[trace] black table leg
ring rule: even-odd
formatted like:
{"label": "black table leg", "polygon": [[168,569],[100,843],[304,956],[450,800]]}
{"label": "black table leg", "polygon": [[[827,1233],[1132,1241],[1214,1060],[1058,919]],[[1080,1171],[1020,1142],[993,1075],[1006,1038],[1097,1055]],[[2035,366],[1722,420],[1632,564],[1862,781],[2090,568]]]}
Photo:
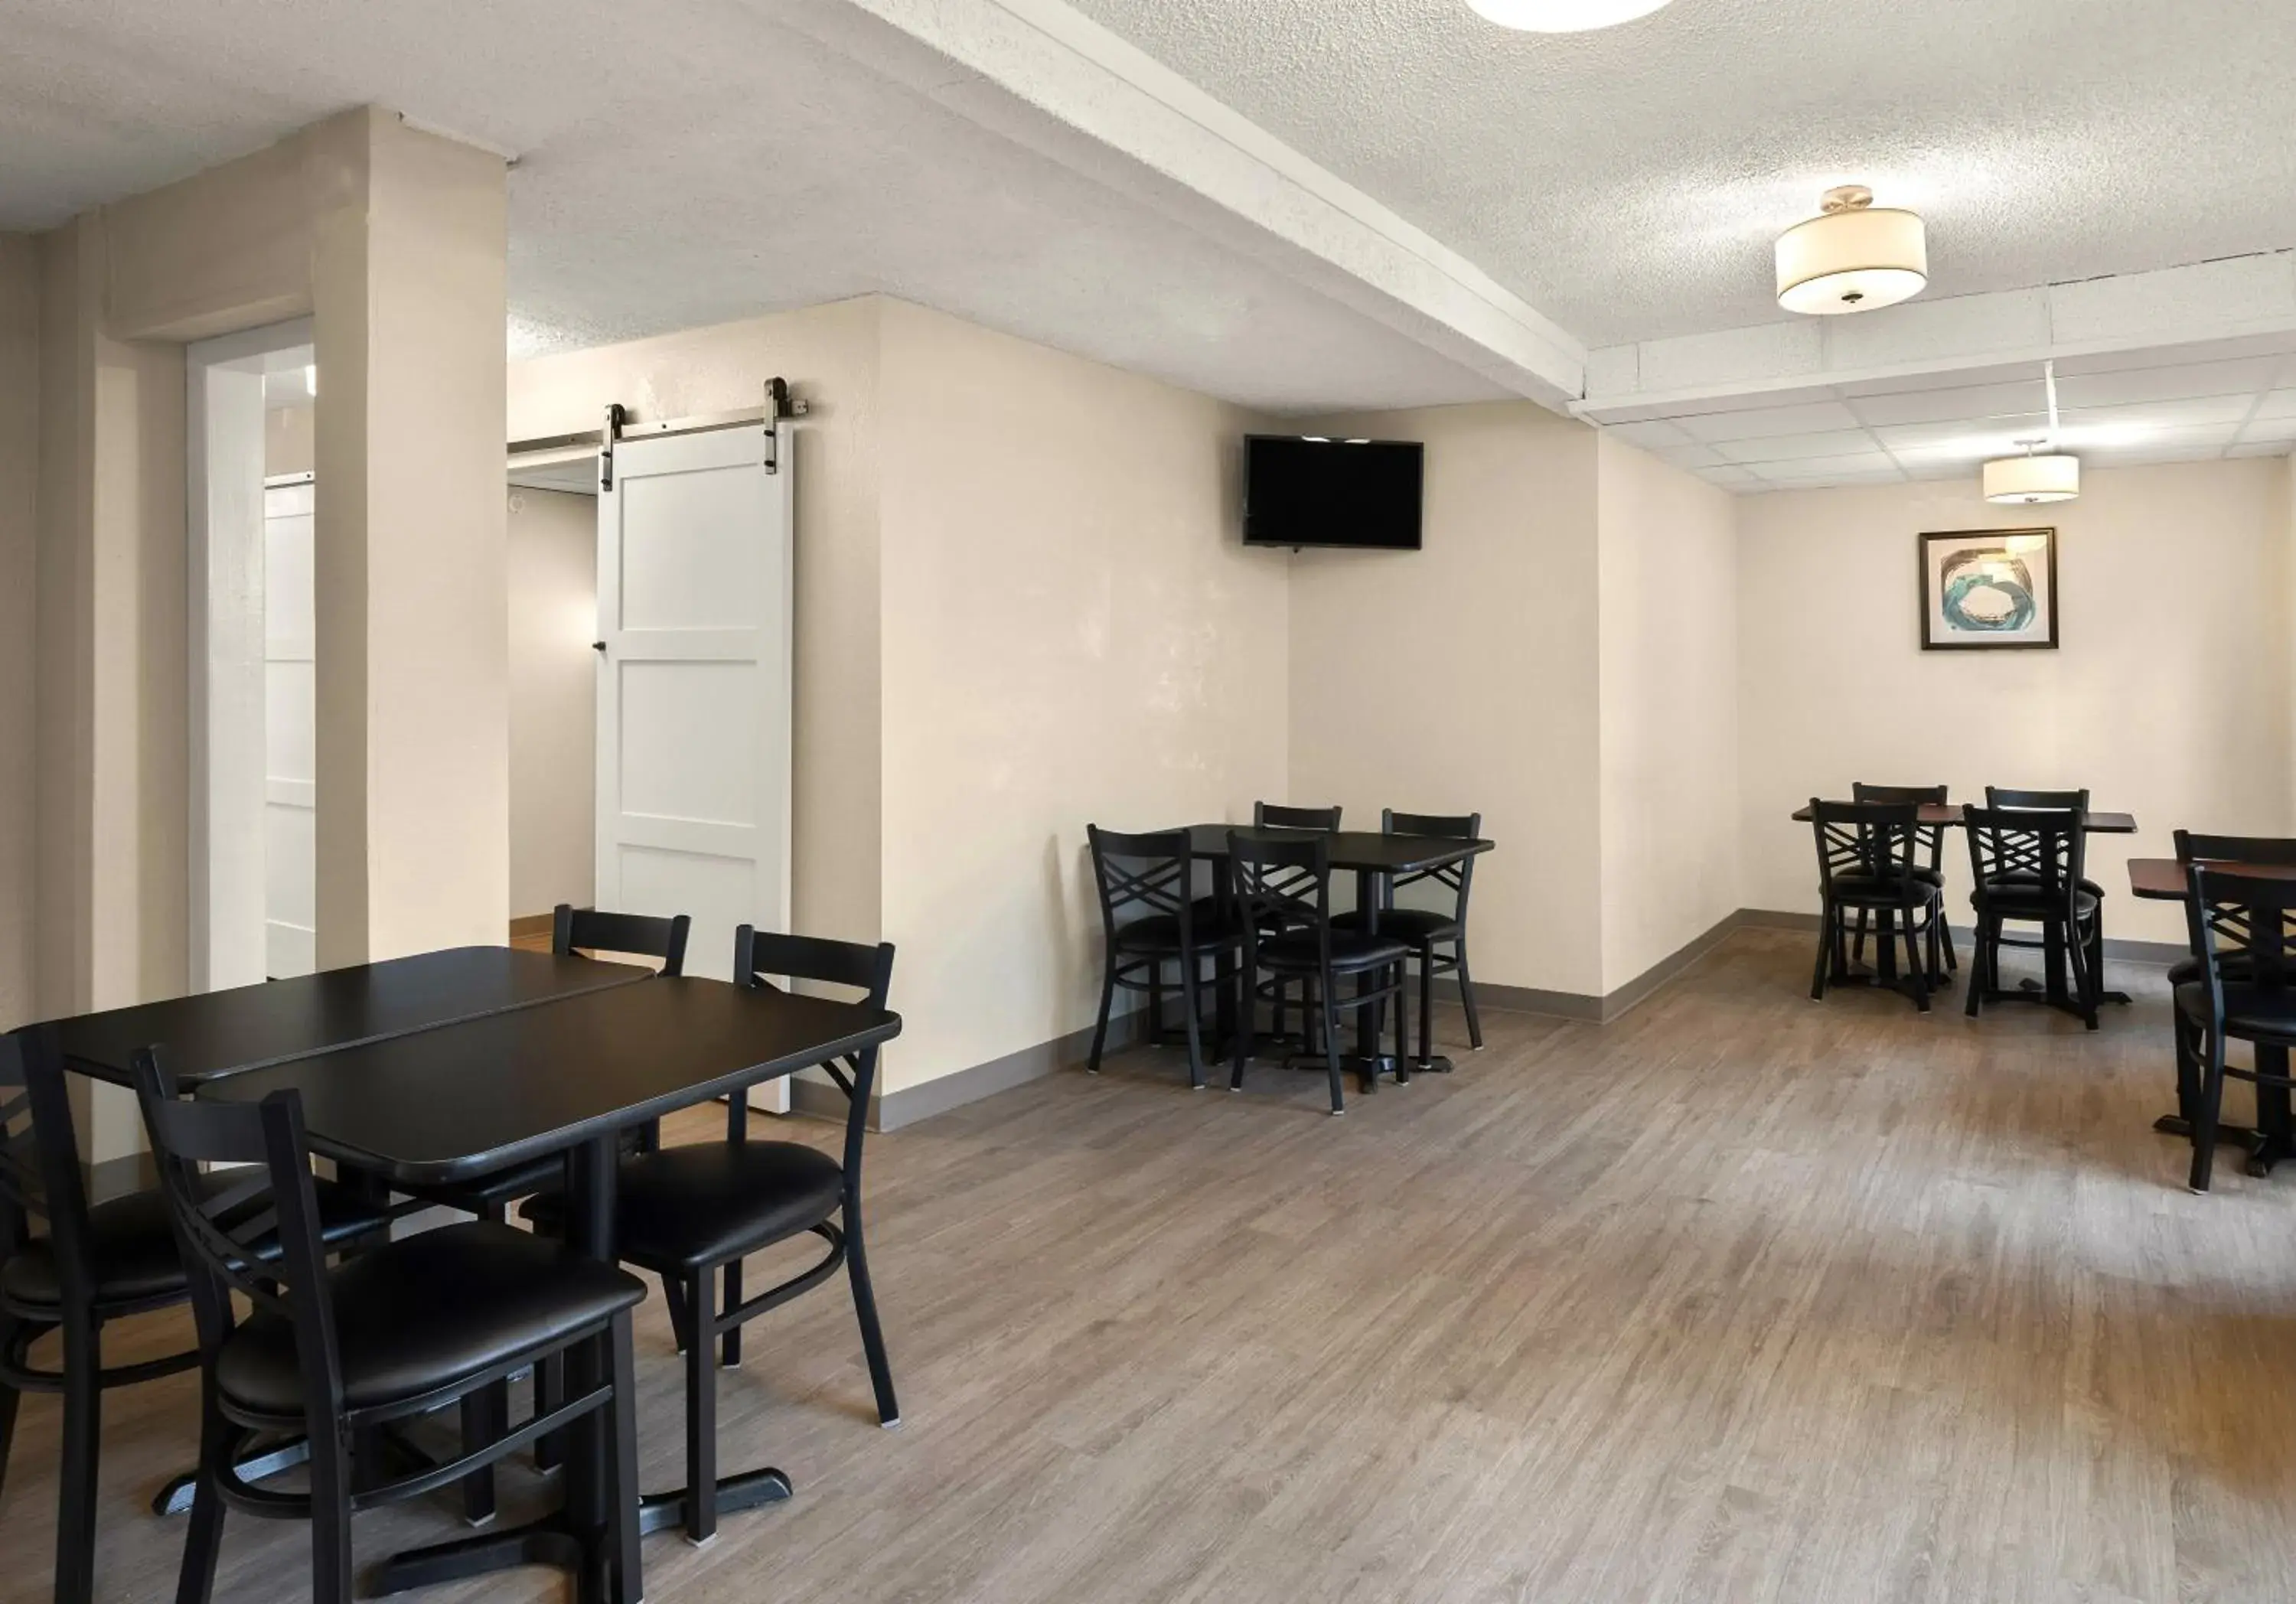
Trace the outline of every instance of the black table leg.
{"label": "black table leg", "polygon": [[[241,1479],[250,1483],[266,1479],[308,1462],[310,1454],[307,1438],[294,1437],[252,1453],[238,1461],[234,1470]],[[152,1499],[151,1508],[154,1516],[164,1517],[188,1513],[192,1506],[197,1478],[197,1472],[184,1472],[169,1480]]]}
{"label": "black table leg", "polygon": [[[575,1572],[582,1604],[639,1604],[643,1597],[642,1561],[633,1553],[619,1575],[610,1575],[604,1560],[609,1519],[603,1415],[594,1410],[568,1427],[569,1447],[562,1477],[566,1502],[558,1511],[525,1526],[404,1551],[384,1561],[370,1581],[369,1593],[375,1597],[524,1565],[548,1564]],[[567,1241],[572,1248],[601,1262],[614,1262],[613,1231],[619,1142],[611,1132],[569,1151]],[[567,1395],[578,1396],[603,1383],[609,1369],[602,1341],[593,1340],[567,1351]]]}

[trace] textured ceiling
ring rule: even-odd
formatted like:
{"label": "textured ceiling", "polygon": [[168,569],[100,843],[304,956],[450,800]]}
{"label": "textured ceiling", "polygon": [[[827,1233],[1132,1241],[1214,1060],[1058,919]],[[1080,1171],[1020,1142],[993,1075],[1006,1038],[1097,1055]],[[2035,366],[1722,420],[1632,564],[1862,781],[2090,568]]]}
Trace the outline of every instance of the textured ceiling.
{"label": "textured ceiling", "polygon": [[373,101],[518,158],[511,184],[512,348],[529,351],[596,343],[881,291],[910,298],[1037,340],[1272,411],[1307,411],[1497,397],[1505,392],[1408,339],[827,50],[774,19],[772,1],[686,0],[637,8],[595,0],[406,0],[383,7],[360,0],[0,1],[0,227],[37,228],[245,152],[342,108]]}
{"label": "textured ceiling", "polygon": [[[1983,462],[2048,436],[2044,386],[2038,372],[1976,384],[1955,383],[1953,376],[1924,383],[1861,383],[1784,405],[1731,405],[1608,427],[1614,434],[1733,492],[1975,476]],[[2222,457],[2288,454],[2296,441],[2296,356],[2283,353],[2204,362],[2160,361],[2135,366],[2143,357],[2097,358],[2060,376],[2058,445],[2098,468]]]}
{"label": "textured ceiling", "polygon": [[1771,241],[1836,182],[1869,182],[1882,204],[1910,204],[1929,220],[1933,297],[2028,286],[2296,246],[2296,3],[2268,0],[1678,0],[1647,19],[1590,34],[1546,37],[1498,29],[1448,0],[1070,0],[1252,120],[1466,255],[1591,347],[1778,319],[1772,295]]}

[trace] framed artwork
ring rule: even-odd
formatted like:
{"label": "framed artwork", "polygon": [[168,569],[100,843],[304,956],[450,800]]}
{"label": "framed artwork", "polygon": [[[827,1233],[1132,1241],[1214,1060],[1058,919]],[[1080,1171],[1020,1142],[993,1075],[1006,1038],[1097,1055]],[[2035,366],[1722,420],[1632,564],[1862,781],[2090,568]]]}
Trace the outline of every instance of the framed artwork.
{"label": "framed artwork", "polygon": [[1922,648],[1926,651],[2056,649],[2059,645],[2055,528],[2032,528],[1924,533],[1919,536]]}

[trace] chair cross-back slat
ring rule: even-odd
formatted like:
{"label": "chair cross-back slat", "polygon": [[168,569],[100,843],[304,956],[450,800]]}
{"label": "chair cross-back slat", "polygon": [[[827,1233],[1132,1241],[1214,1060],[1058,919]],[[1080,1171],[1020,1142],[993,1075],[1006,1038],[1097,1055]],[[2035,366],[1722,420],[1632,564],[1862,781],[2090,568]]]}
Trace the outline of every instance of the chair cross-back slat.
{"label": "chair cross-back slat", "polygon": [[1912,804],[1845,802],[1812,798],[1810,808],[1823,882],[1826,887],[1849,875],[1884,881],[1906,878],[1913,868],[1918,826],[1916,807]]}
{"label": "chair cross-back slat", "polygon": [[1342,809],[1340,806],[1294,806],[1255,801],[1253,828],[1258,829],[1294,829],[1336,832],[1341,827]]}
{"label": "chair cross-back slat", "polygon": [[[1387,834],[1468,839],[1480,839],[1481,815],[1422,815],[1385,809],[1382,813],[1382,832]],[[1431,880],[1464,896],[1475,859],[1470,855],[1445,864],[1403,872],[1389,878],[1391,889]]]}
{"label": "chair cross-back slat", "polygon": [[2079,809],[1999,808],[1989,806],[1966,812],[1965,825],[1971,844],[1972,873],[1980,886],[2007,880],[2030,880],[2046,897],[2070,898],[2079,883],[2085,866],[2086,817]]}
{"label": "chair cross-back slat", "polygon": [[[1895,786],[1853,782],[1852,797],[1855,801],[1883,804],[1944,806],[1949,802],[1949,786],[1942,784],[1931,786]],[[1941,868],[1945,831],[1943,824],[1915,824],[1915,845],[1918,857],[1925,860],[1924,866],[1934,871]]]}

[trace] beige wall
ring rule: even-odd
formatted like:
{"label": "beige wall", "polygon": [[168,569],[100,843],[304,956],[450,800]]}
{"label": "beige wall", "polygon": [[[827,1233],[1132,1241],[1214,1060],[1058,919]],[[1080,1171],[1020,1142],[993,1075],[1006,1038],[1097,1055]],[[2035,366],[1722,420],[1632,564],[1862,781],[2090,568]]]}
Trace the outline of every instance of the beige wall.
{"label": "beige wall", "polygon": [[37,739],[37,493],[42,401],[38,360],[39,266],[35,246],[28,236],[0,233],[0,750],[12,755],[0,767],[0,1028],[10,1028],[37,1016],[37,953],[34,940],[37,863],[36,765],[29,760]]}
{"label": "beige wall", "polygon": [[546,913],[559,903],[590,905],[594,880],[596,672],[591,643],[596,626],[596,499],[588,495],[520,488],[508,494],[510,703],[510,905],[513,917]]}
{"label": "beige wall", "polygon": [[1284,558],[1239,545],[1240,440],[1250,421],[1236,407],[890,300],[882,307],[882,464],[885,937],[901,945],[898,999],[909,1027],[887,1059],[888,1087],[897,1090],[1088,1027],[1098,1000],[1097,916],[1085,843],[1086,822],[1144,831],[1204,819],[1248,818],[1251,799],[1281,792],[1286,762]]}
{"label": "beige wall", "polygon": [[862,299],[512,364],[509,381],[509,439],[596,429],[607,404],[619,401],[647,421],[760,405],[765,381],[780,373],[809,402],[810,413],[796,424],[796,674],[792,912],[799,929],[835,938],[875,941],[880,932],[880,824],[877,388],[878,303]]}
{"label": "beige wall", "polygon": [[1325,420],[1316,430],[1425,441],[1424,549],[1418,552],[1304,552],[1291,559],[1289,801],[1300,805],[1341,804],[1348,822],[1376,829],[1382,806],[1431,813],[1480,811],[1497,849],[1476,867],[1472,953],[1479,982],[1593,995],[1603,990],[1595,431],[1526,403],[1448,407]]}
{"label": "beige wall", "polygon": [[[2091,471],[2078,501],[2024,516],[1982,502],[1975,480],[1767,495],[1739,503],[1742,839],[1746,903],[1755,907],[1816,912],[1816,873],[1810,831],[1786,815],[1814,795],[1845,796],[1853,782],[1951,784],[1956,798],[1980,798],[1984,784],[2089,788],[2095,807],[2135,812],[2143,831],[2136,838],[2092,838],[2090,875],[2107,888],[2109,936],[2181,943],[2179,910],[2128,896],[2125,859],[2172,855],[2172,830],[2291,834],[2290,468],[2284,458]],[[2061,651],[1924,653],[1918,650],[1916,536],[1923,531],[2012,527],[2045,521],[2060,528]],[[1949,839],[1948,905],[1957,921],[1967,919],[1966,847]]]}
{"label": "beige wall", "polygon": [[1598,449],[1603,991],[1615,991],[1707,932],[1739,908],[1736,508],[1729,495],[1604,433]]}

